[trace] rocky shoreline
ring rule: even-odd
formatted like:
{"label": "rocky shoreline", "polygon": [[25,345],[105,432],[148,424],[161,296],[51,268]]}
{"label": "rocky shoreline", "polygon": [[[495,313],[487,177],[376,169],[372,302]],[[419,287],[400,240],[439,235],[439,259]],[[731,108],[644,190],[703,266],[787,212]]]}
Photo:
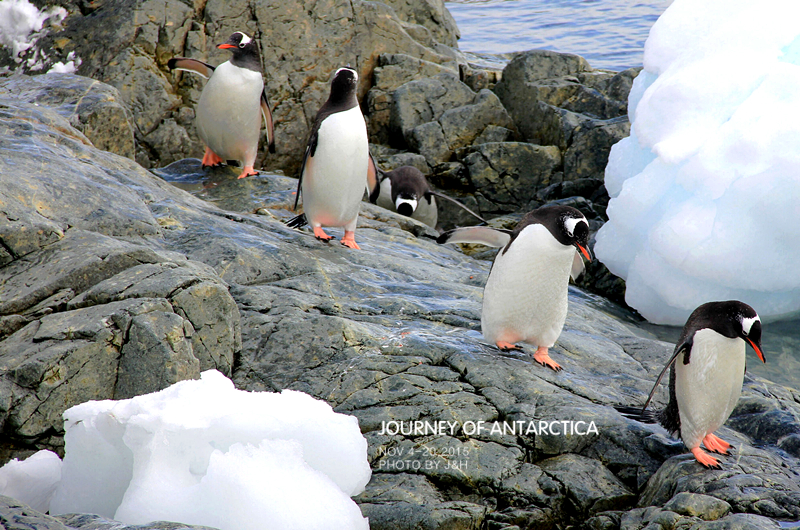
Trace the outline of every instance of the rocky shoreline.
{"label": "rocky shoreline", "polygon": [[[554,199],[580,208],[598,229],[607,199],[601,182],[608,147],[628,133],[625,103],[635,72],[597,72],[578,56],[539,51],[517,54],[502,72],[467,63],[453,46],[457,29],[433,1],[422,14],[410,3],[393,6],[354,0],[341,28],[294,5],[255,4],[251,18],[217,17],[224,3],[209,0],[201,10],[176,1],[140,2],[129,8],[112,2],[92,10],[76,1],[63,31],[46,37],[64,53],[78,51],[85,77],[62,74],[0,77],[0,389],[1,463],[43,448],[63,450],[62,411],[87,399],[118,399],[156,390],[213,367],[230,376],[238,388],[252,391],[294,389],[328,401],[337,411],[356,416],[369,443],[373,478],[357,500],[373,528],[626,528],[778,528],[776,520],[800,520],[800,392],[747,376],[742,397],[721,435],[736,445],[720,470],[705,470],[660,428],[625,420],[612,406],[642,402],[672,345],[655,340],[598,296],[571,286],[569,317],[553,353],[567,369],[557,374],[533,364],[527,352],[503,354],[481,340],[479,299],[491,263],[436,244],[431,228],[364,202],[359,225],[360,252],[316,241],[308,234],[285,228],[296,180],[269,171],[238,182],[231,168],[202,171],[191,157],[199,154],[190,119],[200,85],[188,77],[170,78],[163,66],[172,55],[210,54],[218,36],[243,28],[287,36],[287,41],[262,44],[270,96],[275,107],[278,156],[265,159],[266,167],[292,172],[329,75],[348,52],[361,72],[363,104],[375,153],[384,169],[414,164],[437,185],[500,225],[522,212]],[[47,516],[0,497],[0,523],[6,528],[117,529],[125,526],[90,515]],[[553,424],[546,432],[383,432],[388,422]],[[583,281],[614,299],[623,287],[596,268]],[[328,55],[308,41],[314,31],[343,55]],[[445,208],[440,216],[445,226],[472,222]],[[177,523],[155,523],[146,528],[187,528]],[[571,435],[549,432],[570,421]],[[91,46],[87,35],[106,40],[106,47]],[[575,431],[576,422],[595,425],[595,430]],[[655,396],[658,406],[667,401],[665,387]],[[267,27],[290,19],[296,28]]]}

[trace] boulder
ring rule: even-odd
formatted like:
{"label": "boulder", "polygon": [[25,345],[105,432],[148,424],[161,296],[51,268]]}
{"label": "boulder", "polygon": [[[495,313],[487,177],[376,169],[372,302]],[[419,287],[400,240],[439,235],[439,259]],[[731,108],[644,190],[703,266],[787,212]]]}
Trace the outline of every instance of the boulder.
{"label": "boulder", "polygon": [[465,166],[471,189],[479,199],[481,212],[497,212],[501,213],[529,210],[538,190],[562,179],[560,169],[562,162],[560,152],[557,147],[514,142],[491,142],[476,145],[457,153]]}
{"label": "boulder", "polygon": [[72,126],[81,132],[99,149],[109,151],[132,159],[135,153],[134,132],[132,121],[133,117],[118,91],[109,85],[80,76],[69,74],[54,74],[34,76],[19,74],[10,77],[0,78],[0,99],[11,98],[27,103],[44,105],[51,108],[67,119]]}

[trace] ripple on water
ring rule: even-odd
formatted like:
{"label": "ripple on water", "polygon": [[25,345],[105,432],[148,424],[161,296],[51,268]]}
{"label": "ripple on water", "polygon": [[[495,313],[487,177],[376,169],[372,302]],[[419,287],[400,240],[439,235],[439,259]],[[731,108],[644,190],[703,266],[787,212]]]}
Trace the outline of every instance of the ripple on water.
{"label": "ripple on water", "polygon": [[582,55],[593,67],[618,71],[642,65],[644,43],[653,24],[673,0],[616,0],[612,2],[597,0],[458,0],[445,3],[455,19],[461,32],[459,48],[466,51],[500,54],[535,49],[546,49]]}

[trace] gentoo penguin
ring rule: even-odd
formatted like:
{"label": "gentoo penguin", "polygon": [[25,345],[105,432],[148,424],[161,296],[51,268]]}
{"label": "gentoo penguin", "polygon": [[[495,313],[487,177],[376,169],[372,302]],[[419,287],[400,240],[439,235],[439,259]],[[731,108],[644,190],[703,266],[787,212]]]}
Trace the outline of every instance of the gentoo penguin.
{"label": "gentoo penguin", "polygon": [[[673,435],[677,433],[701,465],[711,468],[720,468],[719,460],[700,449],[701,442],[708,450],[726,455],[731,445],[713,434],[728,418],[740,398],[745,368],[745,353],[747,343],[753,348],[761,361],[766,362],[761,347],[761,324],[759,316],[752,307],[739,301],[708,302],[694,310],[687,320],[673,354],[662,371],[642,408],[618,407],[627,417],[650,423],[657,421]],[[669,385],[669,401],[666,409],[652,413],[646,409],[667,369],[671,367]]]}
{"label": "gentoo penguin", "polygon": [[431,189],[429,184],[423,173],[418,169],[412,166],[402,166],[391,171],[385,172],[379,169],[379,193],[370,197],[371,201],[377,205],[405,216],[413,218],[435,229],[438,219],[438,209],[436,197],[448,200],[456,204],[481,221],[486,222],[483,218],[458,201]]}
{"label": "gentoo penguin", "polygon": [[203,167],[219,165],[227,160],[238,160],[244,167],[239,179],[258,173],[253,168],[257,154],[262,116],[266,126],[269,153],[275,153],[273,119],[263,83],[261,63],[257,43],[243,32],[234,32],[225,43],[218,45],[219,49],[231,49],[233,57],[216,68],[195,59],[173,58],[168,63],[168,68],[194,72],[209,79],[200,96],[196,111],[196,125],[198,134],[207,147],[202,162]]}
{"label": "gentoo penguin", "polygon": [[557,371],[562,368],[549,357],[548,349],[553,346],[560,334],[567,315],[567,289],[570,276],[577,278],[583,270],[582,254],[587,260],[591,260],[587,247],[590,226],[583,214],[575,208],[557,205],[542,207],[526,214],[512,231],[481,227],[459,228],[442,234],[437,241],[441,243],[481,243],[489,246],[503,247],[495,259],[484,290],[481,324],[484,337],[502,350],[522,349],[514,343],[522,340],[538,347],[533,357],[536,362]]}
{"label": "gentoo penguin", "polygon": [[344,235],[341,240],[342,244],[354,249],[360,249],[354,239],[360,204],[366,188],[373,194],[377,188],[377,169],[369,151],[366,124],[357,100],[358,73],[350,67],[338,68],[333,77],[329,97],[318,112],[311,130],[299,177],[295,209],[302,194],[304,214],[291,219],[287,224],[293,227],[300,227],[306,222],[311,226],[317,240],[328,241],[334,238],[323,231],[322,226],[344,227]]}

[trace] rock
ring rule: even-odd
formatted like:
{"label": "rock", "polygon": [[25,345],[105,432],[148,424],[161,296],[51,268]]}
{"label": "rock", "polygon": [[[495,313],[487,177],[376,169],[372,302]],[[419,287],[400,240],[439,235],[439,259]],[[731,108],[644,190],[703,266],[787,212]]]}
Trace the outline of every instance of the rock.
{"label": "rock", "polygon": [[3,156],[3,182],[0,194],[5,216],[0,229],[9,260],[0,271],[0,313],[7,324],[0,336],[0,395],[15,396],[1,405],[0,421],[16,444],[38,443],[57,449],[60,445],[64,409],[87,400],[124,397],[160,389],[178,380],[199,375],[199,366],[231,372],[234,352],[240,347],[239,314],[225,284],[211,267],[146,242],[174,228],[164,228],[171,199],[178,190],[152,176],[126,158],[96,150],[58,114],[43,105],[37,107],[6,100],[0,136],[20,139],[12,158]]}
{"label": "rock", "polygon": [[664,505],[664,510],[671,511],[683,515],[699,517],[707,521],[717,520],[726,515],[731,511],[731,506],[726,502],[711,496],[706,495],[681,492],[676,495]]}
{"label": "rock", "polygon": [[505,142],[501,143],[484,143],[469,148],[457,154],[465,165],[471,189],[491,204],[486,206],[481,203],[481,212],[488,211],[503,212],[527,210],[530,203],[535,198],[537,190],[561,179],[561,173],[557,171],[561,165],[560,151],[555,146],[540,146],[526,143]]}
{"label": "rock", "polygon": [[542,470],[563,484],[568,495],[578,514],[584,516],[611,509],[625,508],[633,503],[635,495],[626,488],[610,471],[597,461],[576,455],[568,453],[542,461],[538,464]]}
{"label": "rock", "polygon": [[391,135],[390,127],[394,90],[404,84],[417,79],[433,77],[446,73],[455,73],[452,68],[404,54],[381,54],[373,71],[374,86],[369,90],[365,99],[366,116],[370,138],[373,143],[385,144],[398,143]]}
{"label": "rock", "polygon": [[429,30],[434,38],[443,44],[453,47],[457,47],[457,41],[460,36],[460,32],[454,19],[445,6],[444,0],[426,0],[422,2],[410,0],[388,0],[387,4],[391,6],[403,21],[423,26]]}
{"label": "rock", "polygon": [[[45,107],[15,103],[0,109],[0,193],[5,263],[0,270],[0,419],[4,436],[2,458],[21,456],[33,448],[63,449],[59,415],[76,402],[150,390],[209,365],[228,366],[237,388],[252,391],[295,389],[324,400],[336,410],[356,417],[367,442],[374,478],[358,499],[374,528],[524,528],[586,525],[591,528],[679,528],[711,524],[726,528],[763,527],[767,517],[797,520],[800,495],[796,458],[773,444],[792,436],[778,429],[772,410],[796,414],[796,392],[754,377],[745,383],[741,406],[719,434],[736,445],[720,470],[703,470],[677,441],[666,440],[662,428],[623,418],[612,406],[641,404],[674,347],[635,327],[632,315],[572,286],[566,325],[550,354],[566,368],[558,374],[532,363],[530,347],[502,354],[480,336],[480,297],[491,265],[433,241],[437,233],[417,222],[363,202],[358,231],[361,252],[318,241],[307,231],[289,229],[281,220],[289,217],[295,180],[267,173],[240,182],[229,168],[201,170],[196,160],[183,161],[161,173],[198,196],[173,186],[127,159],[95,148],[59,114]],[[683,492],[713,497],[730,505],[732,513],[711,522],[663,509],[674,496]],[[464,149],[467,156],[504,150],[513,143],[486,143]],[[98,524],[103,530],[114,524],[81,514],[67,517],[69,526]],[[653,407],[663,407],[669,394],[664,384],[655,393]],[[558,147],[520,146],[533,158]],[[512,225],[517,215],[491,221],[500,228]],[[755,447],[748,434],[775,441]],[[454,429],[435,430],[439,422],[455,424]],[[124,380],[139,372],[138,387]]]}
{"label": "rock", "polygon": [[20,74],[0,79],[0,99],[10,98],[31,104],[40,104],[51,108],[69,121],[71,125],[84,134],[97,148],[108,151],[133,159],[135,151],[133,128],[131,124],[132,116],[117,90],[108,85],[76,75],[55,73],[46,75],[30,76]]}
{"label": "rock", "polygon": [[587,178],[603,180],[605,172],[605,167],[608,162],[608,154],[613,145],[630,134],[630,123],[626,116],[619,118],[603,121],[585,121],[572,132],[572,141],[564,155],[564,177],[565,181]]}
{"label": "rock", "polygon": [[402,147],[409,142],[412,131],[417,127],[424,124],[437,121],[446,111],[472,103],[475,98],[475,94],[471,89],[461,82],[456,73],[442,73],[430,78],[411,81],[397,88],[392,94],[392,102],[390,124],[390,138],[397,147]]}

